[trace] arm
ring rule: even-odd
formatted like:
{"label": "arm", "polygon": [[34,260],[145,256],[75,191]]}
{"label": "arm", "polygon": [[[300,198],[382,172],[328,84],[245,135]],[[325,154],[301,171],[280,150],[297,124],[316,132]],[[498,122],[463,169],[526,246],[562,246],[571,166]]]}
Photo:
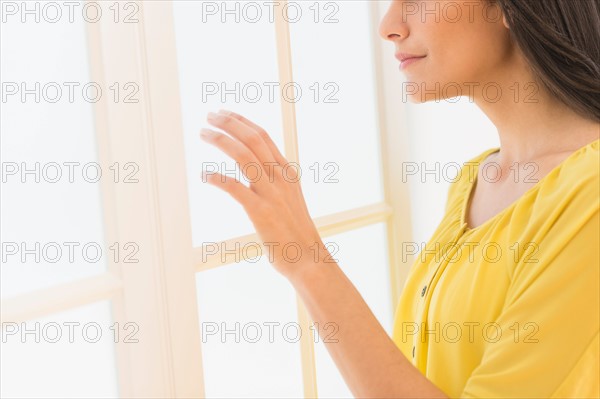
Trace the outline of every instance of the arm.
{"label": "arm", "polygon": [[[357,397],[400,398],[446,398],[448,397],[431,382],[402,354],[375,317],[355,287],[336,263],[322,260],[318,263],[307,264],[299,274],[291,281],[320,330],[328,323],[335,323],[337,331],[331,342],[324,341],[329,352],[353,394]],[[324,330],[321,336],[326,336],[328,331]]]}
{"label": "arm", "polygon": [[[202,133],[202,138],[235,159],[239,165],[252,165],[262,167],[262,178],[247,177],[251,184],[247,187],[231,177],[215,173],[206,177],[206,181],[224,190],[243,206],[263,243],[269,246],[269,260],[276,270],[288,278],[303,300],[314,321],[322,327],[327,323],[334,323],[339,328],[335,337],[338,342],[325,343],[327,348],[354,395],[360,397],[382,397],[442,398],[447,397],[420,373],[405,357],[384,330],[356,289],[337,264],[321,259],[317,262],[313,257],[314,244],[318,243],[321,248],[325,248],[305,204],[297,174],[290,175],[294,172],[263,128],[237,114],[222,110],[217,114],[209,115],[209,123],[227,132],[229,136],[206,128]],[[300,248],[302,256],[300,260],[288,261],[281,248],[289,242]],[[329,255],[326,249],[321,253]]]}

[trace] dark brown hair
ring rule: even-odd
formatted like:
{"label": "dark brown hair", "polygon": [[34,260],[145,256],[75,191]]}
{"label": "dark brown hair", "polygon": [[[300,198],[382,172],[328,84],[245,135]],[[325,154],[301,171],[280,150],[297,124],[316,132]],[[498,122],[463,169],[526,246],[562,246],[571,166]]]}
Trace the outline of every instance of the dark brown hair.
{"label": "dark brown hair", "polygon": [[488,0],[499,5],[509,24],[513,41],[518,45],[531,67],[538,81],[553,95],[576,112],[589,119],[600,121],[600,0]]}

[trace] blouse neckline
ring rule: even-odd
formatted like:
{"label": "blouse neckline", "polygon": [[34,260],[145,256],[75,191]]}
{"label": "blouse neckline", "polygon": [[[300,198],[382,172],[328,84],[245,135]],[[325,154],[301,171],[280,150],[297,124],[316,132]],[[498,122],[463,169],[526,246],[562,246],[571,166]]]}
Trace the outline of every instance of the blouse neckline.
{"label": "blouse neckline", "polygon": [[467,225],[466,218],[466,214],[469,208],[474,189],[478,179],[480,165],[487,157],[493,153],[500,151],[500,147],[492,148],[481,154],[474,169],[476,175],[471,183],[467,186],[466,193],[463,197],[461,208],[461,216],[459,221],[462,228],[463,232],[470,232],[478,230],[485,227],[493,223],[503,215],[507,213],[519,203],[531,195],[539,189],[543,183],[558,172],[562,168],[569,163],[581,153],[590,148],[599,147],[600,139],[597,139],[592,142],[585,145],[576,150],[556,166],[523,194],[509,205],[498,213],[487,220],[478,226],[472,228]]}

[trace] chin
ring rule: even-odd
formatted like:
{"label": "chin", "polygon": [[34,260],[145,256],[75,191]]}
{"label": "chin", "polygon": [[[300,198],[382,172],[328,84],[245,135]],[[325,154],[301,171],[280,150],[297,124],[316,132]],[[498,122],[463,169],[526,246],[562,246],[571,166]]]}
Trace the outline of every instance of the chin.
{"label": "chin", "polygon": [[442,101],[442,94],[437,90],[431,90],[431,91],[424,89],[432,86],[422,81],[408,81],[403,83],[403,102],[409,102],[415,104],[420,104],[435,101]]}
{"label": "chin", "polygon": [[422,104],[430,101],[433,99],[428,99],[426,100],[419,94],[412,95],[406,96],[406,100],[407,99],[409,103],[416,104]]}

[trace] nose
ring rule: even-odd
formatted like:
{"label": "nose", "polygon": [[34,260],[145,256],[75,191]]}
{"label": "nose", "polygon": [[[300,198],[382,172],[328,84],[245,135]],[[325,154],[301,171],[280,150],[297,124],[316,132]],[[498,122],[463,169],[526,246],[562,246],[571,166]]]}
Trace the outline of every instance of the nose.
{"label": "nose", "polygon": [[385,40],[393,41],[400,39],[404,39],[409,36],[409,31],[406,19],[403,15],[402,8],[397,0],[392,0],[391,4],[381,21],[378,29],[380,37]]}

